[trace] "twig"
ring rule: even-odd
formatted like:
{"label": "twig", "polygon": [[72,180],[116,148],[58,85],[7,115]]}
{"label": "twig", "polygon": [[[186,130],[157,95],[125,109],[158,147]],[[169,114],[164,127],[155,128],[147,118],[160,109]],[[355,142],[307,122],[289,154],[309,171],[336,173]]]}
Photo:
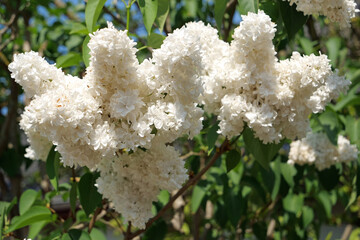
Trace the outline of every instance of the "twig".
{"label": "twig", "polygon": [[4,41],[0,46],[0,51],[2,51],[15,37],[13,34],[12,36]]}
{"label": "twig", "polygon": [[347,224],[341,238],[341,240],[345,240],[349,238],[350,234],[351,234],[352,226],[351,224]]}
{"label": "twig", "polygon": [[92,228],[93,228],[96,221],[97,217],[101,211],[102,209],[102,207],[98,207],[95,211],[93,216],[92,217],[90,222],[89,225],[88,229],[88,233],[91,233]]}
{"label": "twig", "polygon": [[319,37],[317,33],[314,25],[314,21],[312,16],[310,16],[307,21],[306,24],[308,28],[310,36],[312,41],[317,41],[317,45],[319,44],[318,41],[319,41]]}
{"label": "twig", "polygon": [[125,230],[119,221],[115,215],[114,217],[114,214],[110,211],[109,213],[113,219],[114,219],[117,224],[119,228],[123,234],[124,236],[126,234]]}
{"label": "twig", "polygon": [[68,8],[67,9],[66,3],[65,3],[61,0],[55,0],[54,3],[56,6],[56,7],[60,8],[64,8],[65,9],[66,7],[66,16],[70,19],[76,21],[80,21],[80,19],[73,11]]}
{"label": "twig", "polygon": [[232,0],[227,4],[225,12],[229,12],[229,22],[227,27],[225,28],[224,29],[224,38],[223,40],[227,42],[228,40],[228,39],[232,25],[233,17],[235,12],[236,6],[238,1],[234,0]]}
{"label": "twig", "polygon": [[171,208],[174,201],[180,196],[191,186],[196,184],[200,179],[209,169],[223,153],[229,150],[229,140],[226,138],[225,140],[219,148],[217,148],[216,152],[211,159],[203,169],[194,177],[189,180],[174,196],[172,196],[168,203],[160,210],[156,216],[151,219],[146,223],[146,227],[145,229],[141,229],[135,232],[129,236],[129,240],[139,235],[144,232],[157,220],[169,209]]}
{"label": "twig", "polygon": [[199,152],[195,152],[191,151],[190,152],[184,155],[180,156],[180,159],[184,160],[192,156],[199,156],[203,155]]}
{"label": "twig", "polygon": [[129,220],[128,225],[125,237],[126,240],[131,239],[131,220],[130,222]]}
{"label": "twig", "polygon": [[103,8],[105,13],[109,14],[114,20],[120,24],[125,27],[126,26],[126,22],[124,21],[120,18],[116,16],[105,6]]}
{"label": "twig", "polygon": [[274,236],[273,236],[276,225],[276,223],[275,219],[271,219],[267,229],[267,234],[266,232],[267,238],[268,239],[274,239]]}
{"label": "twig", "polygon": [[9,29],[16,19],[17,18],[17,14],[13,13],[10,18],[8,22],[4,24],[5,26],[4,28],[0,30],[0,42],[2,38],[2,36],[8,29]]}

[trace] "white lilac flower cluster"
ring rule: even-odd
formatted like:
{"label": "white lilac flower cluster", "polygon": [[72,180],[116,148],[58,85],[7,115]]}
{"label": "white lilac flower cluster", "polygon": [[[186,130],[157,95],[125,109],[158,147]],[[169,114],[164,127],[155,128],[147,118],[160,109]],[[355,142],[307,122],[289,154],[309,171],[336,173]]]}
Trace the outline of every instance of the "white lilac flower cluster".
{"label": "white lilac flower cluster", "polygon": [[246,16],[242,16],[243,20],[234,32],[234,39],[230,45],[219,40],[214,29],[198,24],[202,45],[206,49],[210,49],[203,61],[207,64],[203,70],[204,93],[200,97],[207,111],[218,115],[220,129],[219,133],[228,137],[233,137],[242,132],[245,123],[254,130],[256,136],[265,143],[278,142],[284,138],[292,139],[305,137],[306,132],[310,129],[308,117],[312,112],[316,113],[322,111],[327,103],[338,96],[340,92],[346,91],[350,81],[338,76],[337,72],[333,73],[327,55],[314,56],[316,55],[302,56],[295,51],[289,60],[277,61],[276,54],[272,41],[275,35],[275,25],[262,10],[258,14],[250,13]]}
{"label": "white lilac flower cluster", "polygon": [[353,161],[358,158],[358,151],[356,145],[351,145],[348,139],[340,135],[338,137],[337,146],[333,145],[329,140],[325,133],[317,133],[309,132],[306,137],[300,140],[293,141],[290,146],[289,158],[288,163],[291,164],[295,164],[304,165],[304,164],[315,165],[316,169],[323,170],[328,168],[337,163],[345,163]]}
{"label": "white lilac flower cluster", "polygon": [[243,21],[235,31],[231,45],[219,39],[215,29],[200,22],[188,24],[167,37],[159,49],[154,50],[152,58],[140,64],[136,57],[135,43],[127,35],[127,31],[118,31],[111,25],[94,33],[88,45],[90,49],[90,64],[83,79],[64,74],[61,70],[49,64],[35,52],[16,55],[9,68],[15,81],[22,86],[27,97],[32,99],[22,115],[20,125],[28,137],[30,144],[26,156],[32,159],[45,159],[51,146],[55,145],[65,166],[79,165],[99,170],[98,190],[113,203],[116,210],[122,213],[126,220],[141,228],[145,228],[145,223],[151,215],[151,202],[155,200],[160,189],[173,190],[180,187],[187,177],[184,165],[174,148],[166,145],[186,133],[190,138],[199,133],[202,127],[203,110],[198,105],[203,104],[206,111],[218,115],[220,122],[220,133],[230,138],[241,133],[245,123],[254,130],[256,136],[264,142],[278,142],[284,138],[303,137],[309,128],[308,114],[322,110],[325,104],[347,88],[350,82],[332,72],[326,55],[301,57],[297,52],[288,60],[278,62],[272,41],[275,33],[275,25],[263,11],[242,16]]}
{"label": "white lilac flower cluster", "polygon": [[350,20],[355,17],[357,12],[359,11],[356,7],[357,5],[354,0],[286,0],[290,2],[290,5],[296,4],[296,9],[302,12],[306,15],[311,15],[316,14],[326,16],[330,21],[339,23],[341,28],[350,28]]}
{"label": "white lilac flower cluster", "polygon": [[102,176],[98,179],[99,191],[106,197],[115,203],[115,208],[137,227],[145,228],[145,223],[151,215],[151,204],[161,189],[172,191],[180,187],[188,177],[183,162],[172,146],[165,146],[186,133],[191,137],[199,133],[202,127],[203,110],[197,106],[198,98],[202,91],[202,85],[199,75],[201,69],[200,46],[198,36],[188,31],[185,27],[175,31],[164,42],[161,48],[154,51],[153,58],[140,64],[136,57],[135,43],[127,35],[127,31],[118,31],[110,23],[108,27],[92,34],[89,44],[91,58],[90,65],[86,70],[86,76],[82,79],[65,74],[54,66],[49,64],[35,52],[15,55],[14,60],[9,66],[13,79],[22,86],[27,97],[31,98],[30,104],[26,107],[21,119],[20,125],[28,137],[30,145],[26,154],[28,158],[45,160],[52,145],[55,145],[64,165],[71,166],[78,165],[100,170]]}

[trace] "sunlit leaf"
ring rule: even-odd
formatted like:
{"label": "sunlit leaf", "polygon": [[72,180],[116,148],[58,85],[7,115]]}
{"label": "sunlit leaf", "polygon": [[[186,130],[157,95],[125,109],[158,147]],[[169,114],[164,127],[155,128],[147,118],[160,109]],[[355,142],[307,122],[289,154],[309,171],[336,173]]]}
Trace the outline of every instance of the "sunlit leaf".
{"label": "sunlit leaf", "polygon": [[81,56],[79,53],[73,52],[69,52],[68,54],[64,55],[61,56],[56,59],[56,66],[59,68],[64,68],[77,65],[81,62]]}
{"label": "sunlit leaf", "polygon": [[249,13],[247,12],[252,12],[256,13],[258,12],[259,2],[258,0],[238,0],[238,8],[241,15],[246,15]]}
{"label": "sunlit leaf", "polygon": [[163,30],[164,25],[166,21],[169,12],[170,4],[170,0],[158,0],[158,7],[157,12],[156,23],[158,26],[160,32],[164,31]]}
{"label": "sunlit leaf", "polygon": [[35,222],[46,221],[52,221],[51,212],[48,208],[41,206],[33,206],[27,211],[22,215],[20,216],[15,217],[12,219],[10,227],[8,228],[6,232],[9,233],[14,231],[18,229],[35,223]]}
{"label": "sunlit leaf", "polygon": [[88,30],[91,34],[95,29],[95,26],[98,19],[100,15],[102,9],[106,1],[107,0],[88,0],[86,5],[85,12],[85,22]]}
{"label": "sunlit leaf", "polygon": [[225,12],[227,3],[229,1],[225,0],[215,0],[214,13],[216,24],[219,32],[221,29],[223,17]]}
{"label": "sunlit leaf", "polygon": [[155,33],[151,33],[148,37],[147,42],[148,42],[148,46],[149,46],[155,49],[158,48],[160,48],[165,38],[166,37],[160,34]]}
{"label": "sunlit leaf", "polygon": [[143,20],[144,24],[149,36],[151,33],[151,29],[154,22],[157,16],[158,6],[158,0],[139,0],[139,5],[143,16]]}
{"label": "sunlit leaf", "polygon": [[22,215],[32,206],[39,194],[37,191],[30,189],[29,189],[22,193],[22,194],[19,201],[19,211],[20,215]]}

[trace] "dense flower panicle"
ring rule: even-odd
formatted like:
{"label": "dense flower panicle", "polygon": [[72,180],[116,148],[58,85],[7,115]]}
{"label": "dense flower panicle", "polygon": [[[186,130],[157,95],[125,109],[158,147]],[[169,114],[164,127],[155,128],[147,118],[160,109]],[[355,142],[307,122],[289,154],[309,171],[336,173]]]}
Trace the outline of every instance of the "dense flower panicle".
{"label": "dense flower panicle", "polygon": [[41,160],[46,161],[49,152],[52,146],[52,143],[47,139],[49,138],[41,136],[38,132],[37,132],[30,129],[27,129],[26,133],[28,142],[29,142],[30,146],[29,146],[25,149],[26,151],[25,157],[33,160],[37,160],[37,159]]}
{"label": "dense flower panicle", "polygon": [[132,225],[141,228],[145,228],[145,224],[152,215],[151,209],[152,205],[152,201],[156,201],[158,195],[161,189],[171,191],[178,189],[187,179],[186,169],[184,167],[184,162],[179,157],[179,155],[173,147],[154,142],[151,147],[145,151],[139,150],[132,154],[122,154],[117,158],[111,159],[107,159],[98,166],[101,174],[97,181],[98,190],[107,198],[114,203],[115,209],[122,214],[126,221],[131,221]]}
{"label": "dense flower panicle", "polygon": [[140,79],[144,79],[150,92],[145,98],[149,103],[144,118],[148,120],[148,125],[152,126],[156,128],[158,137],[165,142],[172,142],[181,135],[186,134],[192,137],[200,132],[202,125],[202,120],[203,110],[197,106],[199,96],[202,92],[202,83],[199,75],[202,67],[202,59],[200,54],[201,44],[199,41],[199,36],[194,34],[189,24],[180,29],[176,30],[165,39],[160,49],[153,50],[153,59],[146,60],[140,65],[139,70]]}
{"label": "dense flower panicle", "polygon": [[[201,82],[199,76],[202,64],[201,62],[199,36],[195,34],[186,26],[176,30],[165,39],[161,47],[161,48],[154,50],[153,55],[152,62],[155,66],[156,80],[162,87],[159,88],[156,94],[161,97],[164,97],[165,101],[167,97],[170,97],[184,105],[192,105],[193,103],[198,101],[198,98],[202,90]],[[162,95],[166,93],[166,97]]]}
{"label": "dense flower panicle", "polygon": [[[47,137],[48,142],[55,144],[62,155],[63,161],[67,166],[77,164],[93,168],[103,158],[114,156],[118,149],[135,149],[139,147],[150,147],[152,138],[156,135],[153,132],[155,126],[159,137],[164,143],[171,142],[183,134],[187,134],[192,137],[201,131],[203,110],[197,106],[196,102],[202,90],[199,72],[201,61],[199,54],[200,44],[194,34],[189,34],[186,27],[176,31],[164,41],[163,48],[154,51],[154,58],[141,65],[137,61],[135,53],[134,42],[128,38],[126,31],[118,31],[109,23],[109,27],[95,32],[91,37],[89,44],[91,59],[87,74],[83,80],[64,74],[33,52],[17,55],[10,67],[13,77],[24,86],[25,92],[30,91],[30,96],[34,98],[26,108],[21,121],[21,126],[28,135]],[[36,150],[40,147],[30,148],[28,156],[35,158],[39,156],[44,159],[43,149],[37,154]],[[85,154],[79,158],[80,152],[97,152],[97,154]],[[82,149],[77,151],[69,149],[76,146]],[[56,78],[50,80],[49,76],[54,72]],[[32,89],[31,81],[35,81],[36,88]],[[35,64],[29,64],[34,58]],[[66,148],[67,154],[61,150]],[[90,160],[91,156],[98,159]],[[39,134],[32,135],[31,131]],[[183,41],[182,45],[176,44]],[[188,85],[190,90],[186,91]]]}
{"label": "dense flower panicle", "polygon": [[333,145],[329,140],[325,133],[316,133],[308,132],[305,138],[292,142],[290,146],[289,158],[288,163],[291,164],[295,164],[304,165],[304,164],[315,165],[316,169],[322,170],[328,168],[337,163],[350,162],[356,160],[358,156],[358,150],[356,146],[350,144],[349,140],[342,136],[338,136],[337,144],[338,146]]}
{"label": "dense flower panicle", "polygon": [[312,113],[317,113],[323,111],[325,105],[333,99],[337,98],[341,92],[346,92],[351,81],[337,75],[337,70],[334,74],[331,70],[330,61],[326,55],[314,56],[316,55],[302,56],[295,51],[290,59],[281,61],[277,64],[278,76],[278,80],[283,91],[277,95],[279,100],[276,106],[279,120],[278,124],[282,129],[284,136],[290,139],[301,138],[305,137],[306,132],[310,130],[308,116]]}
{"label": "dense flower panicle", "polygon": [[[40,95],[35,95],[33,99],[28,106],[26,106],[20,122],[21,127],[29,137],[31,148],[34,152],[29,157],[35,159],[41,155],[40,159],[46,160],[46,156],[39,147],[34,147],[39,140],[46,137],[48,142],[57,145],[67,144],[67,151],[72,144],[74,149],[81,145],[89,145],[91,142],[90,135],[93,130],[93,125],[99,117],[99,106],[97,102],[88,91],[88,83],[81,79],[69,76],[65,76],[58,84],[50,82],[50,86],[46,92]],[[76,156],[69,155],[70,151],[66,152],[59,150],[62,155],[62,159],[65,164],[70,166],[74,165],[74,158],[77,162],[81,166],[87,165],[91,168],[95,165],[82,161]],[[38,140],[31,136],[37,136],[41,138]],[[52,87],[51,84],[57,84],[56,88]]]}
{"label": "dense flower panicle", "polygon": [[356,13],[360,11],[356,7],[357,5],[354,0],[306,0],[308,1],[300,0],[288,0],[290,3],[290,5],[296,4],[296,9],[302,12],[306,15],[310,15],[315,14],[323,15],[329,18],[333,22],[338,22],[341,28],[346,28],[350,27],[350,20],[355,17]]}
{"label": "dense flower panicle", "polygon": [[200,52],[202,65],[201,70],[202,89],[202,93],[200,96],[200,102],[203,104],[206,111],[217,113],[219,110],[220,106],[219,102],[224,95],[221,90],[224,84],[223,81],[227,78],[223,76],[228,75],[226,70],[229,65],[228,61],[229,61],[228,55],[230,54],[229,48],[229,44],[219,39],[217,30],[209,25],[206,25],[202,22],[191,22],[186,25],[188,32],[197,38],[201,45]]}
{"label": "dense flower panicle", "polygon": [[[275,35],[275,25],[262,10],[258,14],[250,13],[246,16],[242,16],[243,20],[234,32],[234,38],[229,48],[231,54],[224,58],[228,58],[227,63],[226,74],[222,71],[216,71],[217,67],[210,64],[207,68],[213,68],[217,79],[220,79],[221,87],[213,84],[204,73],[202,77],[206,91],[203,95],[203,103],[212,103],[212,106],[219,106],[219,110],[215,110],[211,113],[218,114],[219,124],[219,133],[229,137],[235,136],[241,133],[245,123],[254,130],[255,136],[265,143],[272,142],[278,142],[284,138],[294,139],[298,137],[302,138],[306,132],[310,129],[308,117],[312,112],[316,113],[322,111],[327,103],[338,96],[340,92],[346,91],[350,81],[332,72],[329,61],[325,55],[315,56],[316,55],[302,56],[295,51],[291,59],[278,62],[272,40]],[[215,94],[218,97],[212,98]]]}
{"label": "dense flower panicle", "polygon": [[22,86],[27,97],[30,98],[34,97],[36,95],[40,95],[47,91],[50,87],[56,85],[55,83],[59,82],[65,75],[61,70],[57,68],[53,65],[49,65],[46,60],[38,55],[38,53],[32,51],[25,54],[14,55],[14,61],[9,64],[9,69],[11,73],[11,77],[15,79],[16,82]]}
{"label": "dense flower panicle", "polygon": [[[202,67],[201,48],[199,37],[186,27],[175,31],[164,42],[162,48],[153,51],[153,59],[145,60],[141,65],[137,62],[135,43],[127,36],[126,31],[118,31],[110,24],[107,28],[96,31],[89,40],[90,56],[90,65],[86,70],[86,76],[82,79],[66,75],[33,52],[16,55],[9,69],[16,81],[22,85],[26,94],[32,99],[22,115],[20,124],[29,139],[30,146],[27,150],[26,156],[32,159],[40,159],[45,160],[51,145],[55,145],[64,165],[71,166],[78,165],[100,170],[102,176],[99,180],[99,191],[115,203],[114,207],[136,226],[142,227],[151,216],[151,204],[161,189],[172,191],[180,187],[187,177],[183,162],[173,148],[166,145],[184,134],[192,137],[200,132],[202,128],[203,111],[198,105],[198,99],[202,91],[202,83],[199,76]],[[147,148],[146,152],[141,151],[138,147]]]}
{"label": "dense flower panicle", "polygon": [[[186,133],[191,138],[202,130],[203,109],[198,104],[203,104],[206,111],[218,115],[221,134],[230,137],[240,134],[245,124],[254,130],[255,135],[265,143],[278,142],[285,137],[290,138],[302,137],[309,128],[308,114],[322,111],[326,103],[347,89],[350,82],[332,72],[326,55],[301,57],[296,51],[289,60],[278,61],[272,41],[275,35],[275,25],[263,11],[242,16],[243,21],[234,32],[234,39],[230,45],[219,39],[217,30],[200,22],[189,23],[180,29],[176,30],[165,39],[160,49],[154,50],[152,58],[139,63],[136,57],[135,42],[128,37],[126,31],[118,31],[109,22],[108,27],[91,34],[89,44],[91,58],[84,79],[68,76],[33,52],[16,55],[9,68],[15,81],[22,85],[27,96],[33,98],[22,115],[20,125],[28,137],[30,146],[26,151],[27,158],[45,160],[51,145],[55,145],[65,166],[78,165],[100,170],[101,176],[98,181],[98,190],[114,203],[114,207],[136,226],[143,228],[151,215],[151,204],[161,189],[172,191],[179,187],[187,178],[183,163],[174,149],[166,145]],[[339,138],[339,152],[344,152],[344,162],[353,158],[355,150],[343,139]]]}

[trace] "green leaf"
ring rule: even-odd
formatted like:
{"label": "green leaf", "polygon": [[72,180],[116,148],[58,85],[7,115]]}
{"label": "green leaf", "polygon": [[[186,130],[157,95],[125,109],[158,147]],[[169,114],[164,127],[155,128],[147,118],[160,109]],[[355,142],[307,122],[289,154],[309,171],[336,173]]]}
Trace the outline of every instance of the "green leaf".
{"label": "green leaf", "polygon": [[105,240],[107,239],[104,233],[100,230],[96,228],[93,228],[91,231],[90,236],[91,240]]}
{"label": "green leaf", "polygon": [[107,0],[88,0],[86,5],[85,12],[85,22],[89,33],[92,33],[95,29],[96,23],[100,15],[102,9],[106,1]]}
{"label": "green leaf", "polygon": [[239,152],[233,149],[234,150],[229,151],[226,156],[226,165],[227,173],[231,171],[232,169],[236,167],[239,162],[240,162],[241,156]]}
{"label": "green leaf", "polygon": [[332,206],[329,193],[326,191],[322,191],[317,195],[317,199],[318,201],[325,211],[327,217],[330,218],[331,218],[331,210]]}
{"label": "green leaf", "polygon": [[38,236],[39,232],[43,229],[45,225],[49,223],[49,221],[41,221],[30,225],[29,228],[28,238],[31,239],[33,239]]}
{"label": "green leaf", "polygon": [[165,221],[163,220],[159,220],[152,224],[151,226],[144,234],[144,236],[140,239],[145,240],[161,240],[165,239],[166,234],[168,230],[168,227]]}
{"label": "green leaf", "polygon": [[218,137],[218,135],[217,131],[219,128],[218,124],[215,124],[208,130],[207,135],[207,145],[209,150],[211,150],[215,145],[216,141]]}
{"label": "green leaf", "polygon": [[223,196],[224,204],[226,207],[226,209],[228,217],[227,217],[230,221],[234,228],[236,228],[239,221],[242,215],[242,213],[241,192],[239,192],[231,191],[235,189],[233,189],[227,188],[224,193]]}
{"label": "green leaf", "polygon": [[186,16],[183,17],[195,18],[197,14],[197,12],[199,5],[198,0],[184,0],[184,5],[185,3],[184,7],[186,11]]}
{"label": "green leaf", "polygon": [[0,202],[0,237],[2,240],[3,230],[3,226],[5,221],[5,217],[7,210],[7,209],[10,204],[11,203],[5,202]]}
{"label": "green leaf", "polygon": [[331,240],[332,238],[333,232],[329,232],[325,238],[325,240]]}
{"label": "green leaf", "polygon": [[149,46],[155,49],[160,48],[165,38],[165,36],[155,33],[151,33],[148,37],[147,39],[148,45]]}
{"label": "green leaf", "polygon": [[158,4],[158,0],[139,0],[139,4],[141,12],[142,12],[144,25],[148,33],[148,35],[150,35],[152,26],[157,16]]}
{"label": "green leaf", "polygon": [[69,234],[67,233],[66,233],[62,235],[61,240],[72,240]]}
{"label": "green leaf", "polygon": [[252,12],[256,13],[258,12],[259,2],[258,0],[238,0],[238,8],[241,15],[246,15],[249,13],[247,12]]}
{"label": "green leaf", "polygon": [[283,199],[283,206],[286,211],[296,214],[302,209],[304,202],[304,197],[301,193],[301,195],[297,195],[290,193],[284,198]]}
{"label": "green leaf", "polygon": [[191,212],[194,213],[197,211],[200,206],[202,201],[206,194],[206,190],[201,186],[197,185],[193,188],[193,191],[191,201]]}
{"label": "green leaf", "polygon": [[158,0],[158,7],[157,12],[156,23],[158,26],[160,32],[164,31],[163,30],[164,25],[169,12],[170,2],[169,0]]}
{"label": "green leaf", "polygon": [[271,194],[271,199],[274,200],[275,200],[280,189],[281,179],[281,168],[280,163],[281,165],[280,158],[279,156],[274,162],[271,162],[271,167],[275,177],[274,184]]}
{"label": "green leaf", "polygon": [[58,180],[60,161],[60,154],[56,151],[55,150],[55,146],[53,146],[50,151],[47,158],[46,163],[46,170],[51,183],[56,191],[58,191]]}
{"label": "green leaf", "polygon": [[82,37],[78,35],[72,35],[65,43],[65,45],[70,52],[72,49],[76,49],[74,50],[77,51],[77,48],[81,45],[83,41],[83,37]]}
{"label": "green leaf", "polygon": [[82,58],[86,67],[90,66],[89,65],[90,57],[90,50],[88,46],[88,45],[90,38],[88,35],[84,40],[83,44],[82,45]]}
{"label": "green leaf", "polygon": [[221,30],[222,22],[228,0],[215,0],[214,13],[214,15],[218,31],[220,32]]}
{"label": "green leaf", "polygon": [[276,155],[283,144],[283,141],[278,144],[263,144],[259,139],[254,136],[252,129],[246,127],[243,132],[243,138],[245,143],[246,149],[247,150],[254,156],[256,161],[263,167],[266,169],[269,169],[269,163]]}
{"label": "green leaf", "polygon": [[[242,180],[241,179],[241,184],[244,186],[249,186],[251,187],[251,193],[254,193],[253,189],[257,193],[261,200],[265,203],[266,201],[266,193],[264,189],[257,179],[251,176],[244,176]],[[247,189],[244,187],[243,190],[243,197],[245,197],[248,193],[248,189]]]}
{"label": "green leaf", "polygon": [[70,207],[72,212],[75,213],[76,206],[77,194],[77,183],[78,182],[74,181],[73,180],[70,192],[70,198],[69,196],[70,200],[69,200],[70,202]]}
{"label": "green leaf", "polygon": [[360,96],[358,95],[357,94],[357,90],[360,86],[360,83],[358,83],[350,89],[346,95],[334,106],[334,110],[336,111],[340,111],[341,110],[345,107],[349,105],[360,105]]}
{"label": "green leaf", "polygon": [[356,240],[360,239],[360,229],[359,227],[355,229],[351,232],[349,239],[350,240]]}
{"label": "green leaf", "polygon": [[170,199],[170,195],[168,191],[164,190],[163,190],[161,191],[160,192],[158,196],[157,195],[158,200],[163,206],[167,204]]}
{"label": "green leaf", "polygon": [[84,231],[85,230],[76,229],[72,229],[68,231],[68,235],[69,235],[71,240],[91,240],[91,238],[88,232]]}
{"label": "green leaf", "polygon": [[356,183],[356,197],[359,197],[360,195],[360,165],[358,160],[357,168]]}
{"label": "green leaf", "polygon": [[81,24],[82,23],[75,22],[74,24],[73,22],[71,29],[70,34],[78,34],[85,35],[89,34],[89,32],[85,25]]}
{"label": "green leaf", "polygon": [[357,143],[360,138],[360,121],[358,118],[357,121],[354,117],[350,116],[347,116],[346,119],[346,123],[345,128],[346,128],[345,130],[350,139],[352,143]]}
{"label": "green leaf", "polygon": [[92,213],[95,209],[95,208],[101,204],[102,196],[102,195],[98,193],[96,186],[95,188],[96,179],[98,178],[99,174],[93,174],[89,172],[89,173],[84,174],[81,178],[78,185],[79,189],[79,194],[80,202],[87,216]]}
{"label": "green leaf", "polygon": [[303,226],[305,228],[313,221],[314,217],[314,213],[313,209],[307,206],[303,206],[302,210],[302,214]]}
{"label": "green leaf", "polygon": [[309,38],[301,37],[299,40],[299,42],[306,55],[310,55],[310,54],[314,53],[314,46],[316,42],[313,42],[308,39]]}
{"label": "green leaf", "polygon": [[59,68],[64,68],[76,65],[80,65],[79,64],[81,61],[81,57],[79,53],[73,52],[69,52],[68,54],[64,55],[61,56],[56,59],[56,66]]}
{"label": "green leaf", "polygon": [[288,183],[291,188],[294,187],[294,179],[293,179],[297,172],[295,166],[285,163],[281,163],[281,165],[280,166],[282,175],[287,183]]}
{"label": "green leaf", "polygon": [[279,11],[279,6],[278,2],[274,1],[267,1],[265,2],[261,2],[261,5],[258,7],[261,9],[269,16],[271,17],[272,22],[277,22],[278,19],[280,14]]}
{"label": "green leaf", "polygon": [[288,37],[289,40],[293,39],[296,34],[303,26],[306,22],[308,18],[308,17],[303,14],[302,12],[298,12],[296,9],[296,5],[294,3],[291,7],[287,1],[285,1],[279,0],[280,6],[280,11],[285,27]]}
{"label": "green leaf", "polygon": [[20,215],[22,215],[32,206],[36,199],[39,195],[40,194],[36,191],[31,189],[29,189],[22,193],[22,194],[20,198],[19,205],[19,211]]}
{"label": "green leaf", "polygon": [[339,57],[339,54],[341,46],[341,38],[339,37],[331,37],[325,44],[327,48],[328,52],[328,56],[330,60],[331,65],[334,67],[338,66],[337,65],[337,61]]}
{"label": "green leaf", "polygon": [[22,215],[20,216],[14,217],[9,228],[7,229],[6,233],[9,233],[14,231],[20,228],[42,221],[52,221],[51,211],[47,208],[42,206],[33,206],[26,212]]}

